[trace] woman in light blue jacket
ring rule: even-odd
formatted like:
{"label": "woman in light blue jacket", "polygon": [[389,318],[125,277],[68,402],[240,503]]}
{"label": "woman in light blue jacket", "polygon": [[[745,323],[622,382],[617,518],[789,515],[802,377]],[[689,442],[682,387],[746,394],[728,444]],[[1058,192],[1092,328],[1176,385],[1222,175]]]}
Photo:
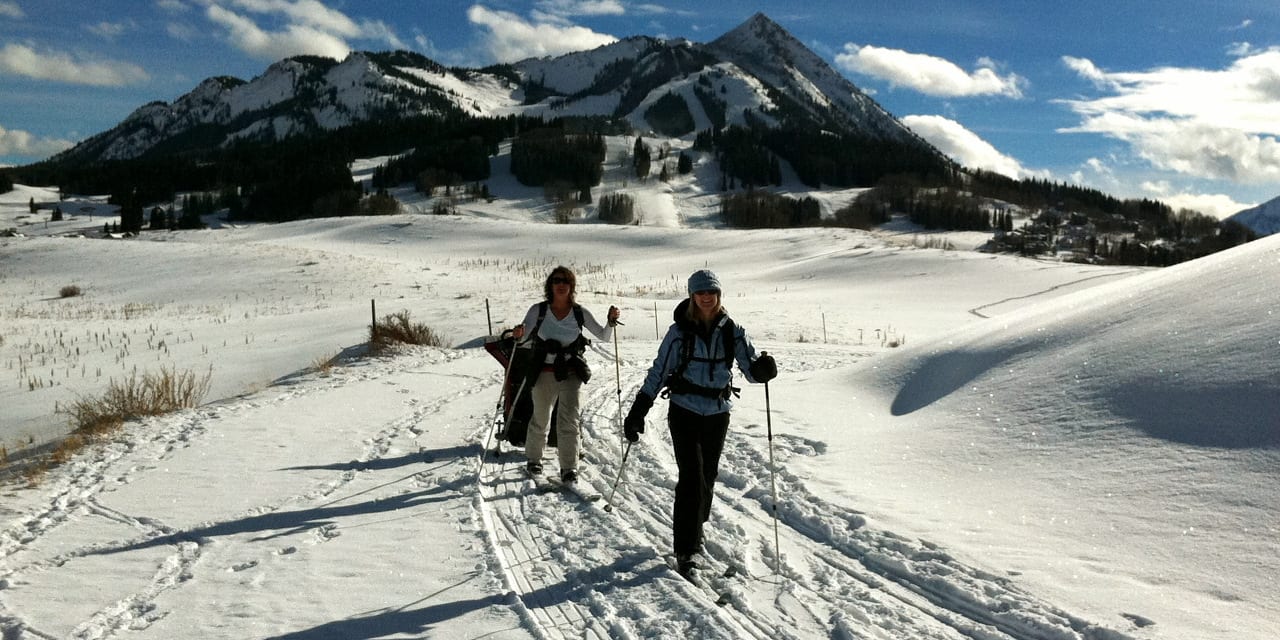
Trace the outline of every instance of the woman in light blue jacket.
{"label": "woman in light blue jacket", "polygon": [[691,274],[688,283],[689,298],[676,305],[671,326],[624,422],[625,435],[630,442],[636,442],[645,429],[645,416],[659,393],[670,400],[668,419],[678,471],[673,512],[673,544],[679,574],[694,581],[697,565],[693,556],[702,550],[702,526],[709,518],[719,460],[726,437],[733,397],[739,390],[733,386],[732,364],[736,364],[749,382],[765,383],[776,376],[776,362],[766,353],[757,353],[745,330],[730,319],[722,304],[720,281],[712,271],[703,269]]}

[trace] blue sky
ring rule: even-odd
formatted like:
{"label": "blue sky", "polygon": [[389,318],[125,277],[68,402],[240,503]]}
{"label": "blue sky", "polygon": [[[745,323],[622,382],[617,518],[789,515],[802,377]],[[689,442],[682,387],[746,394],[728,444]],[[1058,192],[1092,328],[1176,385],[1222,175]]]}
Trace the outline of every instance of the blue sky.
{"label": "blue sky", "polygon": [[559,0],[460,2],[437,0],[19,0],[0,0],[0,165],[34,162],[112,126],[147,101],[173,101],[207,77],[226,74],[250,80],[279,58],[305,53],[341,57],[351,50],[413,49],[448,65],[475,66],[592,47],[633,34],[709,41],[761,11],[766,13],[924,137],[966,165],[1084,185],[1122,197],[1148,197],[1222,216],[1280,196],[1280,3],[1273,0],[1052,1],[836,0],[706,0],[698,2]]}

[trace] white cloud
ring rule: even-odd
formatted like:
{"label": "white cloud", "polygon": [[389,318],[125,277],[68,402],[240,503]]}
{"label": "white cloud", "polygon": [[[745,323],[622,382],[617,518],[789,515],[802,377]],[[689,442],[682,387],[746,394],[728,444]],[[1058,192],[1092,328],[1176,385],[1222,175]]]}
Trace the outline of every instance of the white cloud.
{"label": "white cloud", "polygon": [[40,52],[27,46],[11,43],[0,49],[0,74],[18,75],[40,80],[50,80],[74,84],[97,86],[121,86],[145,81],[150,77],[141,67],[125,62],[109,60],[78,60],[65,53],[48,51]]}
{"label": "white cloud", "polygon": [[[233,46],[255,57],[274,60],[301,54],[319,55],[341,60],[353,49],[348,40],[368,40],[398,48],[405,48],[405,44],[397,37],[393,29],[384,22],[376,20],[355,20],[340,11],[330,8],[317,0],[200,0],[207,5],[206,17],[227,30],[227,39]],[[281,22],[271,27],[264,27],[249,16],[227,7]]]}
{"label": "white cloud", "polygon": [[[1227,217],[1256,205],[1236,202],[1231,196],[1223,194],[1201,194],[1185,192],[1172,193],[1168,184],[1160,184],[1156,189],[1163,189],[1163,192],[1153,191],[1153,195],[1176,211],[1184,209],[1196,211],[1220,219]],[[1144,188],[1148,186],[1144,182]]]}
{"label": "white cloud", "polygon": [[182,13],[188,11],[189,9],[188,5],[180,0],[156,0],[156,6],[165,11],[172,13]]}
{"label": "white cloud", "polygon": [[0,16],[16,19],[21,19],[25,17],[25,14],[21,8],[16,2],[6,1],[0,1]]}
{"label": "white cloud", "polygon": [[552,56],[577,51],[592,49],[616,41],[615,37],[595,32],[585,27],[547,22],[529,22],[512,13],[491,10],[479,5],[473,5],[468,11],[468,18],[472,23],[489,31],[490,35],[485,44],[490,55],[498,62],[511,62],[533,57]]}
{"label": "white cloud", "polygon": [[1077,58],[1070,56],[1063,56],[1062,59],[1065,65],[1082,77],[1090,81],[1096,86],[1100,88],[1110,88],[1112,84],[1104,73],[1090,60],[1081,58]]}
{"label": "white cloud", "polygon": [[1085,59],[1063,57],[1064,64],[1108,94],[1098,98],[1061,101],[1082,117],[1080,125],[1059,131],[1097,133],[1126,142],[1136,154],[1154,166],[1195,177],[1226,180],[1238,183],[1280,183],[1280,60],[1280,47],[1243,56],[1224,69],[1160,68],[1142,72],[1107,72]]}
{"label": "white cloud", "polygon": [[934,115],[913,115],[902,118],[902,122],[912,130],[947,155],[966,167],[983,169],[1017,179],[1034,176],[1045,177],[1042,172],[1033,172],[1026,169],[1015,159],[1000,152],[992,145],[959,123],[946,117]]}
{"label": "white cloud", "polygon": [[43,158],[65,150],[74,145],[71,141],[37,137],[28,132],[19,130],[7,130],[0,125],[0,155],[11,156],[20,156],[38,158]]}
{"label": "white cloud", "polygon": [[343,39],[307,26],[297,25],[288,25],[282,31],[272,32],[265,31],[250,19],[218,6],[210,6],[205,13],[209,19],[227,29],[227,37],[232,45],[251,56],[271,60],[306,54],[324,56],[339,60],[343,59],[352,50]]}
{"label": "white cloud", "polygon": [[895,87],[905,87],[931,96],[956,97],[992,95],[1020,98],[1026,82],[1024,78],[1012,73],[1002,76],[997,73],[996,66],[990,59],[981,58],[973,72],[967,72],[959,66],[943,58],[896,49],[846,43],[843,52],[835,56],[836,65],[846,71],[885,80]]}

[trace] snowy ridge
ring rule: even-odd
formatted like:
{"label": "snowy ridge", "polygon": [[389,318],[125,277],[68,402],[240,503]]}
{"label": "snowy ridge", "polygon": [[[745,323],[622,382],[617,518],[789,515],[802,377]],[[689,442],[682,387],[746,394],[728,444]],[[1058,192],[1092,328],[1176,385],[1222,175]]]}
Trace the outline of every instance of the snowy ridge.
{"label": "snowy ridge", "polygon": [[620,60],[638,58],[658,45],[660,41],[644,36],[629,37],[588,51],[570,53],[555,57],[536,58],[518,62],[513,65],[526,81],[538,83],[565,95],[575,94],[590,88],[605,67]]}
{"label": "snowy ridge", "polygon": [[[208,145],[210,136],[224,145],[240,139],[270,140],[341,128],[388,115],[403,117],[448,113],[477,116],[540,115],[547,117],[578,115],[628,118],[640,131],[650,130],[643,113],[653,101],[671,91],[680,92],[691,111],[702,111],[698,99],[688,91],[690,82],[706,76],[717,96],[727,103],[729,124],[746,124],[745,109],[757,120],[776,126],[780,108],[834,132],[856,131],[868,135],[926,144],[871,99],[773,21],[760,14],[710,44],[635,36],[593,49],[555,57],[525,60],[509,66],[482,70],[448,69],[420,55],[402,51],[386,53],[353,52],[342,61],[306,56],[277,61],[248,83],[234,78],[211,78],[171,103],[157,102],[142,106],[110,131],[100,133],[53,158],[57,160],[131,159],[157,149],[167,152]],[[780,106],[770,96],[775,90],[790,100]],[[697,126],[711,125],[704,117]],[[536,91],[538,101],[527,100]]]}
{"label": "snowy ridge", "polygon": [[[745,23],[710,43],[708,48],[732,60],[767,84],[777,87],[821,119],[828,114],[835,118],[834,124],[850,127],[870,135],[900,138],[915,137],[868,96],[837,72],[780,26],[763,14],[757,14]],[[826,110],[829,105],[838,106],[834,111]]]}
{"label": "snowy ridge", "polygon": [[1261,236],[1280,233],[1280,197],[1252,208],[1241,211],[1226,219],[1241,223]]}

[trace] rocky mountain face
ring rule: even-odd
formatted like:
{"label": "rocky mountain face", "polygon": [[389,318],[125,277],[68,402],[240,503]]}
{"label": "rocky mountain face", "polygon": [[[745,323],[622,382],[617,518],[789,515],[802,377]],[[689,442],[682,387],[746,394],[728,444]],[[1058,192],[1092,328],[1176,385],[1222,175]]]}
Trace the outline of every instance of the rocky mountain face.
{"label": "rocky mountain face", "polygon": [[[654,130],[667,135],[691,135],[696,131],[733,124],[789,125],[926,145],[897,120],[766,15],[760,14],[708,44],[634,36],[593,50],[479,69],[450,69],[412,52],[352,53],[343,61],[307,56],[281,60],[250,82],[228,77],[209,78],[172,103],[155,102],[141,107],[113,129],[97,135],[56,157],[55,161],[83,162],[144,157],[224,146],[239,140],[268,141],[341,128],[372,119],[427,115],[460,116],[542,115],[548,117],[577,115],[625,118],[640,131]],[[673,97],[685,103],[687,125],[680,131],[664,131],[653,115],[656,105],[665,99],[668,110]]]}

